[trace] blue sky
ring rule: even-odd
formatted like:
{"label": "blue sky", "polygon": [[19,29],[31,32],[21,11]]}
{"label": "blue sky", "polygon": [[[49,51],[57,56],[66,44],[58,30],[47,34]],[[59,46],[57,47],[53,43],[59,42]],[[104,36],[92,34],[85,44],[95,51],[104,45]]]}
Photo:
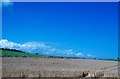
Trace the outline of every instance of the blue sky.
{"label": "blue sky", "polygon": [[41,42],[52,43],[58,49],[62,50],[71,49],[75,51],[80,51],[80,52],[93,55],[99,58],[116,58],[118,54],[118,3],[106,3],[108,2],[102,3],[95,3],[97,2],[91,3],[81,3],[83,2],[75,3],[77,2],[71,3],[66,3],[68,2],[62,3],[51,3],[53,2],[47,3],[40,2],[36,3],[23,3],[18,2],[20,3],[14,3],[11,5],[7,6],[3,6],[3,29],[2,27],[3,35],[3,39],[6,39],[13,42],[20,43],[24,43],[33,41],[36,42]]}

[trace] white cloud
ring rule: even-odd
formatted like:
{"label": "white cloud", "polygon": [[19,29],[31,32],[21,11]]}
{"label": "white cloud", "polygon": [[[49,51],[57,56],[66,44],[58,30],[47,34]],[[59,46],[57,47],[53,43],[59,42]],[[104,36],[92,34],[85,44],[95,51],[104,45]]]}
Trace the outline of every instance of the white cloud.
{"label": "white cloud", "polygon": [[80,53],[75,54],[78,56],[84,56],[84,54]]}
{"label": "white cloud", "polygon": [[20,50],[24,52],[33,53],[38,53],[48,55],[58,56],[62,56],[77,57],[91,57],[93,56],[89,54],[87,55],[86,55],[80,52],[76,52],[71,49],[65,50],[61,50],[57,49],[51,45],[49,44],[47,44],[43,42],[28,42],[23,44],[19,44],[17,43],[11,42],[5,39],[1,39],[3,40],[0,40],[0,48],[4,48],[15,49]]}
{"label": "white cloud", "polygon": [[0,0],[3,2],[11,2],[11,0]]}
{"label": "white cloud", "polygon": [[67,50],[64,52],[68,55],[74,54],[73,50],[71,49]]}
{"label": "white cloud", "polygon": [[6,6],[5,7],[13,5],[13,2],[10,0],[1,0],[2,4],[2,6]]}

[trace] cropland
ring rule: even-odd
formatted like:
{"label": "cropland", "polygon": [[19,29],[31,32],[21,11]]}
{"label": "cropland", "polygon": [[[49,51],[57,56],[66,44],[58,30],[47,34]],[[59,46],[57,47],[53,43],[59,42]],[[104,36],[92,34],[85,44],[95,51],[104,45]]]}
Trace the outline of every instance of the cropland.
{"label": "cropland", "polygon": [[[4,52],[3,53],[7,56],[2,56],[2,77],[18,77],[25,78],[32,77],[36,77],[40,78],[45,77],[47,78],[48,77],[56,78],[61,77],[67,77],[80,78],[84,78],[95,77],[93,78],[100,77],[118,77],[118,61],[99,60],[89,59],[83,59],[65,58],[61,58],[47,57],[40,55],[33,55],[22,53],[23,54],[19,57],[17,53],[15,56],[10,56],[11,55],[10,52],[12,51],[4,50]],[[5,54],[5,51],[7,51],[9,54],[9,57],[8,54]],[[26,55],[28,56],[23,56]]]}

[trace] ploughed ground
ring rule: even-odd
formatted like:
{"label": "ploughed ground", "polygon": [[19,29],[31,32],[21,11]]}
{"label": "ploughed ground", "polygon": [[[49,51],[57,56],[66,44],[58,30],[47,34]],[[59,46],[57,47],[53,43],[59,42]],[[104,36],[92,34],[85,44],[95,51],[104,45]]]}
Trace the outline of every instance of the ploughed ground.
{"label": "ploughed ground", "polygon": [[72,59],[50,58],[39,58],[29,57],[25,58],[21,57],[3,57],[2,60],[2,77],[75,77],[79,78],[86,77],[118,77],[118,62],[114,61],[97,60],[89,59]]}

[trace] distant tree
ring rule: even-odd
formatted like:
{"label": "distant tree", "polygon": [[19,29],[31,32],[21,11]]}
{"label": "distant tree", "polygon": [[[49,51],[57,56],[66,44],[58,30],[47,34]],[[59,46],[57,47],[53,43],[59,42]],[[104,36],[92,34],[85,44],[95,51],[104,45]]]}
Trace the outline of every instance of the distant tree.
{"label": "distant tree", "polygon": [[0,48],[0,50],[5,50],[18,52],[23,52],[20,50],[12,49],[4,48]]}
{"label": "distant tree", "polygon": [[62,60],[64,57],[61,57]]}
{"label": "distant tree", "polygon": [[26,58],[28,56],[23,55],[22,57]]}
{"label": "distant tree", "polygon": [[37,55],[38,55],[38,53],[34,53]]}
{"label": "distant tree", "polygon": [[93,59],[96,60],[96,58]]}
{"label": "distant tree", "polygon": [[84,56],[83,59],[86,59]]}
{"label": "distant tree", "polygon": [[120,60],[119,56],[117,59],[118,60]]}

